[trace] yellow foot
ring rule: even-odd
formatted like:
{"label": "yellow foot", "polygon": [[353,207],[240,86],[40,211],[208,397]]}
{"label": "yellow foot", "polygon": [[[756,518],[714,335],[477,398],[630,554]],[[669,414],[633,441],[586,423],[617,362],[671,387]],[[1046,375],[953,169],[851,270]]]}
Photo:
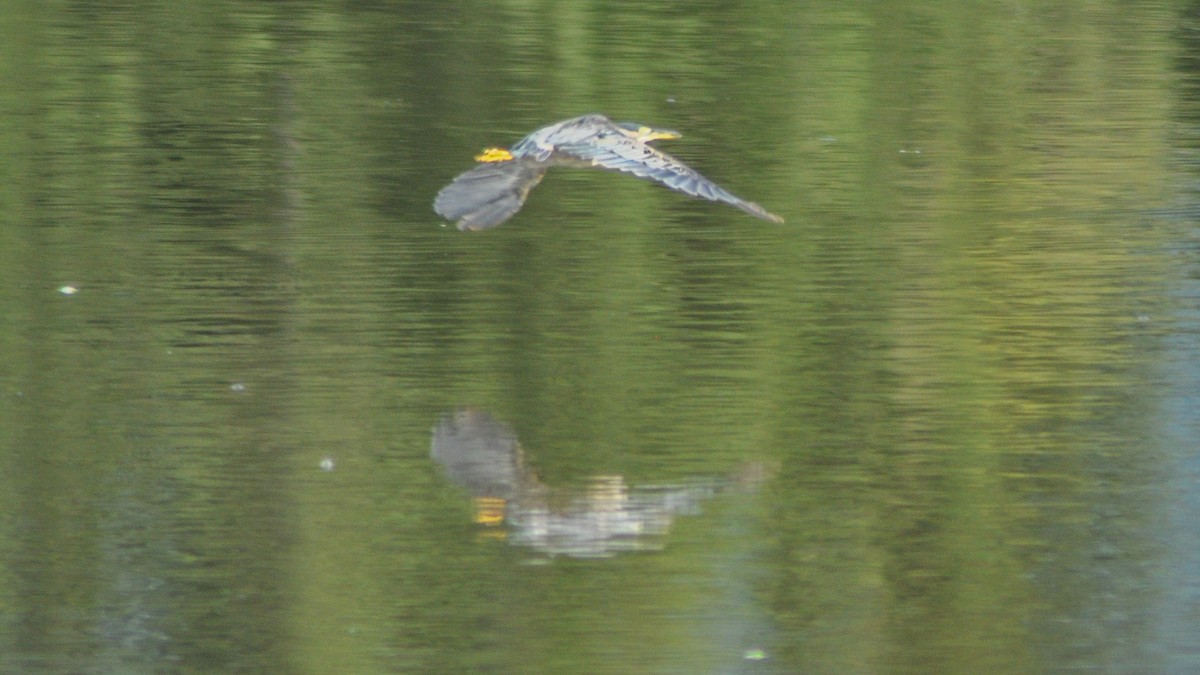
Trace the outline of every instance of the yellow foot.
{"label": "yellow foot", "polygon": [[487,148],[481,154],[476,156],[475,160],[479,162],[485,162],[489,163],[513,160],[513,156],[508,150],[501,148]]}

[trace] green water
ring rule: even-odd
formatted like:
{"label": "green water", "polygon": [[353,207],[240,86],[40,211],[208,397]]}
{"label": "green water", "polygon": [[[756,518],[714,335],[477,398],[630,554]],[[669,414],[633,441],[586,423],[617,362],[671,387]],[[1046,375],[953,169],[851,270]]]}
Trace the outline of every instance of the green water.
{"label": "green water", "polygon": [[[1195,7],[1184,2],[1015,4],[823,3],[261,3],[13,3],[0,16],[0,672],[676,673],[1187,672],[1200,668],[1200,459],[1200,331],[1196,207],[1200,42]],[[539,126],[592,111],[682,131],[663,146],[730,190],[787,218],[777,226],[614,173],[551,172],[516,218],[496,230],[464,234],[438,221],[431,199],[482,147],[509,144]],[[504,522],[485,525],[475,497],[501,500]]]}

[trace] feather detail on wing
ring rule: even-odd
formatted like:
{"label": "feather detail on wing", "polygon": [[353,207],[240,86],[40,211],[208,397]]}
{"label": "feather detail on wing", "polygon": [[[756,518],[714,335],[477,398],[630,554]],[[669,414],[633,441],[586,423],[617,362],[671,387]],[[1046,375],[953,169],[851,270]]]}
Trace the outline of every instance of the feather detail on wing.
{"label": "feather detail on wing", "polygon": [[434,210],[448,220],[455,221],[459,230],[479,230],[494,227],[506,221],[521,209],[529,193],[541,180],[547,167],[534,161],[513,160],[480,165],[458,176],[438,193],[434,203]]}
{"label": "feather detail on wing", "polygon": [[597,167],[629,174],[657,182],[673,190],[695,197],[729,204],[759,218],[781,224],[782,218],[767,211],[757,204],[744,200],[721,187],[682,162],[644,143],[640,143],[619,132],[601,132],[583,142],[557,145],[557,152],[589,163]]}

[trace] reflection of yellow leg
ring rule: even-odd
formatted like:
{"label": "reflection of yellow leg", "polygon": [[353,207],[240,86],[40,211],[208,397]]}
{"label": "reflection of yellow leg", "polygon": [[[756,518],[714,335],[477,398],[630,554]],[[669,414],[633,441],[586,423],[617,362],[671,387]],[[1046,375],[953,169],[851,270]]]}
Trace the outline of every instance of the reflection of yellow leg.
{"label": "reflection of yellow leg", "polygon": [[618,511],[627,507],[629,500],[629,492],[628,487],[621,475],[598,475],[590,478],[587,486],[586,493],[587,502],[590,510],[598,511]]}
{"label": "reflection of yellow leg", "polygon": [[474,518],[474,523],[486,526],[497,526],[503,523],[505,517],[506,501],[502,498],[486,497],[478,497],[473,500],[475,509]]}

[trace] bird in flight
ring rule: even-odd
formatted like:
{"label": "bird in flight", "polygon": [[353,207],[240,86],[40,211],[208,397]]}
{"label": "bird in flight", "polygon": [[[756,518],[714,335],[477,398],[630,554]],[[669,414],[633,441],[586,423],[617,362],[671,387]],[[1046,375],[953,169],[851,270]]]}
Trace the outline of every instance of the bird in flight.
{"label": "bird in flight", "polygon": [[552,167],[596,168],[620,172],[656,182],[690,196],[730,204],[758,218],[780,224],[784,220],[755,203],[741,199],[708,179],[682,162],[650,145],[651,141],[680,138],[680,133],[629,123],[614,123],[603,115],[589,114],[550,125],[533,132],[508,149],[489,148],[475,158],[481,165],[459,175],[439,192],[434,202],[434,210],[462,230],[483,230],[500,225],[519,211],[531,191]]}

